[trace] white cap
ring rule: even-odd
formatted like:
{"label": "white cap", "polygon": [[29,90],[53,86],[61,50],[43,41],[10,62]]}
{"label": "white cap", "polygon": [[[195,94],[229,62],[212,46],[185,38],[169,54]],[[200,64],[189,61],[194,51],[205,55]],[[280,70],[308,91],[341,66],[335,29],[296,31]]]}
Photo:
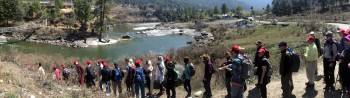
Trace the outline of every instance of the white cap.
{"label": "white cap", "polygon": [[311,35],[315,34],[315,32],[311,31],[310,34]]}

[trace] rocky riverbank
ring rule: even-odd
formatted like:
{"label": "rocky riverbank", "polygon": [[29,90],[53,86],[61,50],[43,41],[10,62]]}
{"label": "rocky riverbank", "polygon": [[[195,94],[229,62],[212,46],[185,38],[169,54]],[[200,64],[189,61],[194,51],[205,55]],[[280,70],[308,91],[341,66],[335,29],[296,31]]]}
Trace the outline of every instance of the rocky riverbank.
{"label": "rocky riverbank", "polygon": [[105,39],[101,40],[104,42],[99,42],[98,39],[98,35],[93,33],[85,33],[74,31],[76,30],[58,28],[54,27],[41,27],[37,29],[29,29],[24,31],[22,30],[15,30],[11,32],[6,32],[2,34],[2,38],[8,40],[26,41],[30,42],[39,43],[43,43],[60,46],[78,48],[85,48],[90,46],[99,45],[103,45],[116,43],[119,40],[111,39]]}

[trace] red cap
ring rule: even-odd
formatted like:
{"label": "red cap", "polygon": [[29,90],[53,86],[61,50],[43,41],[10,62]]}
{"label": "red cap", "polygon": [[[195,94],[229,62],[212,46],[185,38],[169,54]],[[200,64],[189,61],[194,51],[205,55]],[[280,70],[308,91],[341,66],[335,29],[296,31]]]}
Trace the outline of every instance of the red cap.
{"label": "red cap", "polygon": [[74,60],[73,64],[76,65],[78,64],[77,60]]}
{"label": "red cap", "polygon": [[86,62],[89,66],[91,64],[91,60],[87,60]]}
{"label": "red cap", "polygon": [[56,65],[52,67],[54,68],[52,69],[57,69]]}
{"label": "red cap", "polygon": [[135,65],[141,65],[142,61],[140,60],[136,60],[135,63]]}
{"label": "red cap", "polygon": [[343,29],[340,29],[336,32],[340,33],[344,33],[347,32]]}
{"label": "red cap", "polygon": [[102,63],[104,61],[102,59],[98,59],[97,61],[98,63]]}
{"label": "red cap", "polygon": [[310,37],[307,37],[306,41],[307,39],[307,41],[311,40],[315,40],[316,39],[312,36],[308,36]]}
{"label": "red cap", "polygon": [[66,65],[62,64],[61,63],[61,67],[64,67]]}
{"label": "red cap", "polygon": [[239,51],[240,49],[240,47],[236,45],[234,45],[231,49],[231,51]]}
{"label": "red cap", "polygon": [[110,65],[106,62],[104,62],[103,65],[107,67]]}
{"label": "red cap", "polygon": [[170,61],[170,57],[168,56],[166,56],[165,59],[165,61]]}
{"label": "red cap", "polygon": [[259,49],[258,53],[263,53],[264,54],[266,52],[265,49]]}

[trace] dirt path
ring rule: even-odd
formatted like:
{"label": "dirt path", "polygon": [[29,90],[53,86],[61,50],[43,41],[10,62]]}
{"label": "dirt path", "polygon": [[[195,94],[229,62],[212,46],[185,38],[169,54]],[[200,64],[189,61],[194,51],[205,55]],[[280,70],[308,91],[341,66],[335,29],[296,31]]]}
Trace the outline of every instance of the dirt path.
{"label": "dirt path", "polygon": [[[35,79],[30,71],[26,68],[20,68],[19,66],[12,63],[0,62],[0,81],[0,87],[1,85],[0,92],[0,96],[6,96],[5,94],[15,93],[19,93],[20,96],[16,97],[25,97],[33,95],[36,96],[42,96],[51,97],[55,96],[54,92],[62,92],[63,88],[77,88],[73,86],[57,86],[56,90],[51,91],[47,91],[47,89],[42,89],[42,85],[38,85],[39,81],[35,81]],[[339,82],[337,82],[336,87],[336,92],[330,92],[323,90],[324,85],[322,76],[317,76],[315,84],[315,89],[306,89],[305,83],[307,82],[306,73],[304,69],[302,69],[298,72],[293,75],[294,84],[294,88],[293,93],[296,96],[293,98],[341,98],[340,87],[341,89]],[[273,81],[267,86],[268,92],[268,98],[281,98],[282,93],[280,80],[278,79]],[[251,85],[248,85],[248,90],[244,94],[245,98],[258,98],[259,92],[257,88],[255,88],[255,83],[251,83]],[[226,95],[226,91],[223,87],[222,89],[215,89],[211,92],[213,92],[213,98],[222,98]],[[185,98],[186,94],[187,94],[184,89],[182,85],[176,88],[177,92],[177,98]],[[323,63],[319,61],[318,68],[319,75],[323,75]],[[102,93],[93,92],[90,96],[101,97],[107,97]],[[346,94],[342,98],[350,98]],[[193,94],[199,90],[192,90]],[[67,96],[66,94],[61,97],[68,96],[74,96],[69,94]],[[159,98],[166,98],[165,94]],[[338,67],[337,65],[335,73],[339,73],[337,72]],[[158,90],[155,90],[154,93],[158,92]],[[9,80],[11,80],[9,84]],[[200,90],[204,91],[203,89]],[[58,83],[53,83],[56,84]]]}

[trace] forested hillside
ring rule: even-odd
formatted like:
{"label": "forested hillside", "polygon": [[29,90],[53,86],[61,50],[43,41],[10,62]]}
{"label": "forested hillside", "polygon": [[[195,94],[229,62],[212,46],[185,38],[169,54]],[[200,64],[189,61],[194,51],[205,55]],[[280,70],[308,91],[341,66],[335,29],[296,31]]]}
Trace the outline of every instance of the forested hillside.
{"label": "forested hillside", "polygon": [[220,6],[225,3],[228,7],[230,9],[237,7],[237,4],[245,9],[249,9],[250,7],[250,5],[246,4],[243,2],[235,0],[116,0],[116,3],[123,4],[140,5],[144,6],[159,7],[178,8],[189,8],[187,7],[195,8],[199,8],[204,10],[211,9],[212,9],[216,6]]}

